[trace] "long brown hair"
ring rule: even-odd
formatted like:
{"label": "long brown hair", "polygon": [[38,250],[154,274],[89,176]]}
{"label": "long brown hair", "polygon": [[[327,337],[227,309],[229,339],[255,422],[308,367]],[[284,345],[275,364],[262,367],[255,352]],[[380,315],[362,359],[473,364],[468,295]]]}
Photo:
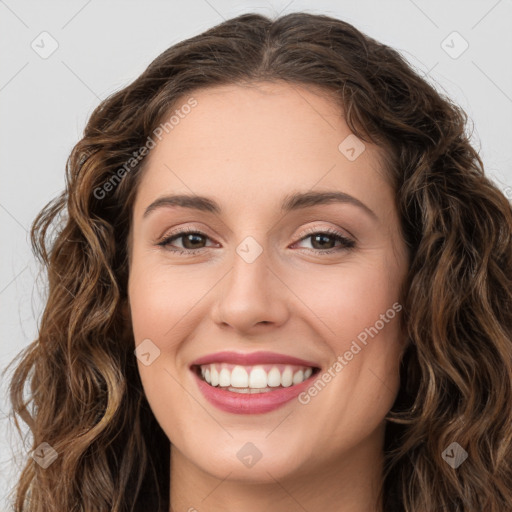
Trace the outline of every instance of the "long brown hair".
{"label": "long brown hair", "polygon": [[[127,299],[128,256],[127,243],[131,210],[144,162],[141,150],[164,119],[199,88],[267,80],[314,87],[326,92],[342,107],[347,124],[358,138],[378,144],[385,150],[387,176],[394,187],[403,235],[411,256],[409,273],[404,286],[404,325],[410,342],[401,362],[401,387],[387,419],[383,497],[386,512],[476,511],[503,512],[512,505],[512,214],[510,202],[484,174],[483,163],[470,143],[465,112],[421,78],[395,50],[366,36],[348,23],[322,15],[292,13],[273,20],[258,14],[244,14],[167,49],[129,86],[111,95],[96,108],[67,162],[65,192],[46,205],[32,224],[32,247],[48,273],[48,296],[36,340],[22,352],[9,386],[16,428],[18,415],[30,428],[34,449],[47,442],[59,455],[46,469],[28,457],[16,487],[15,512],[71,511],[169,511],[169,441],[155,419],[146,400],[136,366],[133,335],[123,314]],[[469,457],[454,469],[442,454],[456,441]],[[27,402],[23,396],[25,383],[31,383]]]}

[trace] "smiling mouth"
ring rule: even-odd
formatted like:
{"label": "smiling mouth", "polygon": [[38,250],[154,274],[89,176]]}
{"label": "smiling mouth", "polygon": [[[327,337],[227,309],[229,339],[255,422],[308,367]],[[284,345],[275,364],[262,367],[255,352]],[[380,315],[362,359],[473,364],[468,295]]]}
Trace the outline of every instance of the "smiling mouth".
{"label": "smiling mouth", "polygon": [[215,388],[242,394],[251,394],[266,393],[298,385],[313,377],[319,372],[321,368],[287,364],[265,364],[246,366],[223,363],[211,363],[202,365],[193,365],[192,369],[199,378],[210,386]]}

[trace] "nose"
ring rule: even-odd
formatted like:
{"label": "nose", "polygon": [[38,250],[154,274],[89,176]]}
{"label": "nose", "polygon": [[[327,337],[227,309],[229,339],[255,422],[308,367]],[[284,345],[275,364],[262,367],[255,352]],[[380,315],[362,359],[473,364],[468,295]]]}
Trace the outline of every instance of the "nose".
{"label": "nose", "polygon": [[227,325],[240,333],[249,333],[260,329],[264,326],[275,328],[285,323],[289,315],[290,292],[286,285],[278,277],[278,271],[270,268],[266,253],[264,250],[254,261],[249,262],[235,252],[231,271],[220,284],[214,310],[214,319],[217,324],[225,329]]}

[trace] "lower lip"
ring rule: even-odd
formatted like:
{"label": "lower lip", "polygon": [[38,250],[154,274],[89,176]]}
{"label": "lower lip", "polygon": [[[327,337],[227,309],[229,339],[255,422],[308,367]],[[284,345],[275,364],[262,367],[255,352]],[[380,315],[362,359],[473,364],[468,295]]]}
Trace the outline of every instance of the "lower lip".
{"label": "lower lip", "polygon": [[237,393],[211,386],[203,380],[192,370],[198,386],[201,392],[210,403],[219,409],[226,412],[240,414],[259,414],[269,412],[277,409],[283,406],[295,398],[302,392],[311,385],[312,380],[316,378],[316,374],[314,374],[306,380],[299,384],[269,392],[251,394]]}

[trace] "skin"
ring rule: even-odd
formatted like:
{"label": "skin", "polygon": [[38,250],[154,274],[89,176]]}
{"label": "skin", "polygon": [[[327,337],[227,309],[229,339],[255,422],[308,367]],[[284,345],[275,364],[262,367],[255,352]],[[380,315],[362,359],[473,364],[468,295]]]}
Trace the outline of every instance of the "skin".
{"label": "skin", "polygon": [[[172,511],[330,511],[357,512],[382,511],[376,492],[381,481],[385,418],[399,390],[399,362],[405,348],[397,313],[306,406],[295,400],[272,412],[250,415],[226,413],[209,404],[200,392],[188,367],[198,357],[224,350],[244,352],[272,351],[314,361],[323,369],[331,367],[338,356],[344,354],[362,331],[373,325],[398,299],[408,265],[406,248],[400,233],[393,191],[383,172],[381,149],[369,143],[357,159],[350,162],[337,146],[351,133],[334,101],[312,88],[262,82],[245,86],[234,85],[203,89],[192,95],[199,103],[150,152],[134,204],[130,238],[129,313],[136,345],[149,338],[161,353],[148,367],[138,361],[138,368],[150,406],[171,442],[171,497]],[[342,191],[358,199],[375,213],[376,219],[354,204],[342,203],[318,205],[283,215],[279,208],[284,197],[294,191]],[[205,195],[220,203],[221,215],[174,206],[157,208],[143,219],[144,210],[157,198],[173,193]],[[206,234],[193,244],[187,236],[172,240],[174,248],[202,247],[197,255],[176,254],[157,242],[169,232],[189,226]],[[328,238],[323,246],[303,232],[306,228],[333,229],[357,242],[352,249],[343,248],[335,238]],[[263,251],[253,263],[247,263],[235,250],[248,235],[256,239]],[[249,469],[235,455],[249,441],[260,450],[262,458]],[[341,249],[322,256],[324,250]]]}

